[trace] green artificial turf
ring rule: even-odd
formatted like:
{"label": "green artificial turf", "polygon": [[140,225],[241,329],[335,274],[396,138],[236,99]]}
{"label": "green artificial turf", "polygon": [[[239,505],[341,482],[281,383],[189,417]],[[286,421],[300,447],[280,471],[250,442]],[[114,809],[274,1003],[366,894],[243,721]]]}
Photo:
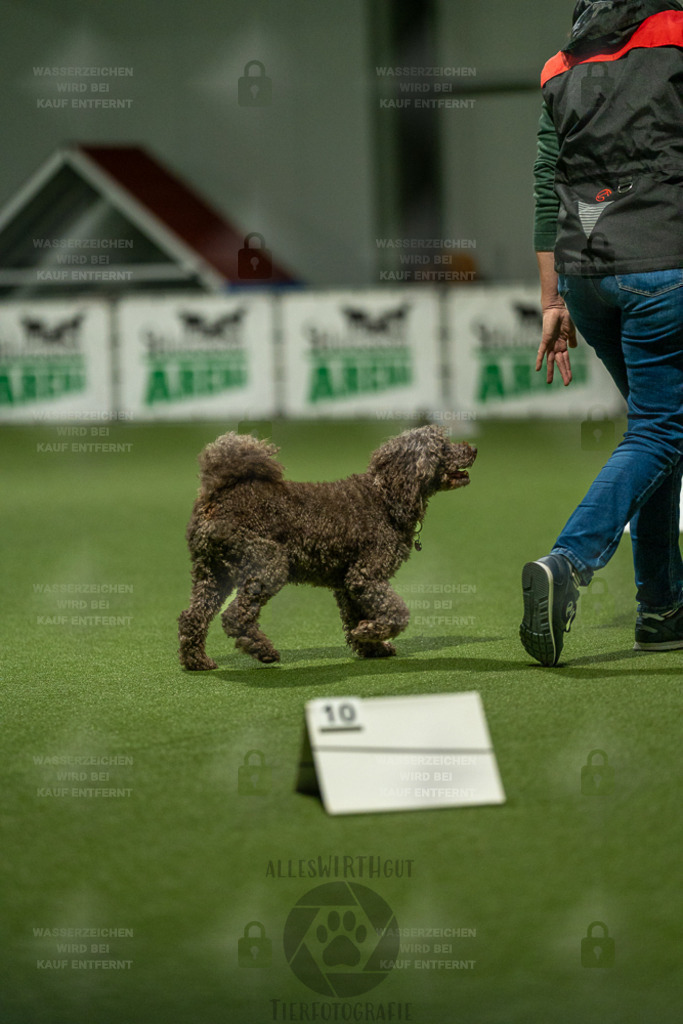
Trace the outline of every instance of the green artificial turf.
{"label": "green artificial turf", "polygon": [[[546,552],[607,455],[581,448],[580,423],[479,424],[471,487],[432,498],[421,538],[423,546],[396,575],[395,584],[412,606],[413,622],[398,640],[396,659],[362,662],[347,651],[331,593],[289,586],[271,602],[261,618],[283,661],[263,667],[235,651],[214,622],[207,647],[219,670],[184,674],[177,660],[176,618],[189,599],[189,563],[183,535],[196,490],[196,453],[225,428],[221,424],[112,425],[104,441],[131,446],[125,452],[46,452],[44,445],[64,440],[55,427],[5,427],[1,434],[3,610],[3,803],[2,1024],[263,1024],[271,1020],[410,1020],[424,1024],[673,1024],[679,1015],[680,813],[674,782],[679,764],[681,651],[650,655],[632,651],[635,606],[628,540],[582,600],[561,668],[547,669],[529,661],[518,641],[521,564]],[[481,694],[507,798],[500,806],[330,818],[317,798],[295,792],[306,701],[316,697],[444,693],[472,690]],[[294,905],[308,891],[331,880],[316,872],[334,854],[348,880],[370,888],[392,908],[400,927],[417,932],[402,939],[400,961],[374,989],[356,997],[328,998],[305,986],[286,961],[282,939]],[[373,447],[408,423],[275,423],[274,436],[290,479],[332,479],[362,470]],[[614,967],[581,967],[581,940],[592,920],[607,922],[615,946]],[[606,750],[615,775],[612,793],[594,797],[581,793],[581,768],[592,748]],[[270,777],[261,796],[239,793],[239,768],[253,749],[263,752]],[[261,947],[262,967],[239,966],[239,940],[249,922],[260,921],[272,948]],[[41,936],[36,929],[123,928],[133,933],[106,938]],[[108,766],[40,763],[47,757],[114,757],[130,762]],[[118,586],[114,593],[42,593],[54,584]],[[119,797],[53,795],[59,786],[123,790]],[[360,934],[320,911],[328,937]],[[72,967],[87,960],[118,963],[118,968]],[[439,928],[466,932],[448,937],[418,935]],[[416,966],[415,961],[457,962],[458,968]],[[69,771],[86,774],[86,780],[58,778]],[[60,953],[57,943],[88,947]]]}

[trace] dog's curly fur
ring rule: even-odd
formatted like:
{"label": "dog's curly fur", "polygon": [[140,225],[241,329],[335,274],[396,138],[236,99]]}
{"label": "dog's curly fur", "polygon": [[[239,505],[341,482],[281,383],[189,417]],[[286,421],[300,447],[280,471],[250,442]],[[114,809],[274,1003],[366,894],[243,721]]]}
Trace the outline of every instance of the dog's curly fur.
{"label": "dog's curly fur", "polygon": [[282,466],[273,459],[279,448],[244,434],[226,433],[207,446],[199,456],[201,487],[186,534],[193,565],[191,606],[179,616],[180,663],[188,670],[206,670],[218,667],[204,652],[209,623],[235,587],[237,595],[221,616],[226,635],[235,638],[235,646],[262,662],[279,661],[279,655],[258,625],[260,610],[286,583],[305,583],[329,588],[334,592],[348,645],[361,657],[383,657],[396,653],[389,640],[404,630],[409,620],[409,609],[388,582],[401,564],[409,557],[418,525],[422,522],[429,498],[438,491],[454,489],[470,483],[465,469],[474,462],[477,450],[466,443],[452,443],[440,427],[428,426],[411,429],[389,440],[373,453],[366,473],[335,482],[309,483],[284,481]]}

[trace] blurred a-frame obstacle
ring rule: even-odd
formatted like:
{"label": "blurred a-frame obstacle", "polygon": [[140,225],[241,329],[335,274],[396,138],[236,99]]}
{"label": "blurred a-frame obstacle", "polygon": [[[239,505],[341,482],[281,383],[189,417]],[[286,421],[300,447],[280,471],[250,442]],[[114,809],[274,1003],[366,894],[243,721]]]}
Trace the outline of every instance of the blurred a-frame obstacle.
{"label": "blurred a-frame obstacle", "polygon": [[[139,146],[72,144],[56,150],[0,211],[0,297],[26,298],[95,293],[116,294],[141,290],[221,292],[233,284],[244,284],[238,273],[238,254],[245,244],[244,235],[158,160]],[[295,283],[294,278],[274,260],[266,284],[279,285]]]}

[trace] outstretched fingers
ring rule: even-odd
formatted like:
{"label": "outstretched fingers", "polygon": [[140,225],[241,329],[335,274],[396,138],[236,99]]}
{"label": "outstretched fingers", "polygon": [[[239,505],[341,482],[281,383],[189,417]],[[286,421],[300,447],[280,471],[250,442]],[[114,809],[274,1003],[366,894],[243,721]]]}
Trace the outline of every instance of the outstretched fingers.
{"label": "outstretched fingers", "polygon": [[564,386],[570,385],[572,378],[571,363],[568,349],[577,347],[576,331],[567,308],[563,307],[550,307],[544,310],[542,339],[538,349],[535,368],[537,372],[541,370],[545,358],[547,370],[546,380],[549,384],[553,382],[555,366],[559,369]]}

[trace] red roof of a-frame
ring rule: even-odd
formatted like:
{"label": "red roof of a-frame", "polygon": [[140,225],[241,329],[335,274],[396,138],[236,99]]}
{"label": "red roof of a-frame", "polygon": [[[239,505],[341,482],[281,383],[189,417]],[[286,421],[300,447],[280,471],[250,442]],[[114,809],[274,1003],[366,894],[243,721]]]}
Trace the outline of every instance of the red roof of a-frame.
{"label": "red roof of a-frame", "polygon": [[[190,188],[139,146],[101,146],[79,145],[78,149],[88,158],[112,178],[229,282],[244,283],[238,276],[238,251],[244,247],[245,238]],[[261,283],[294,283],[294,278],[273,261],[271,278]]]}

